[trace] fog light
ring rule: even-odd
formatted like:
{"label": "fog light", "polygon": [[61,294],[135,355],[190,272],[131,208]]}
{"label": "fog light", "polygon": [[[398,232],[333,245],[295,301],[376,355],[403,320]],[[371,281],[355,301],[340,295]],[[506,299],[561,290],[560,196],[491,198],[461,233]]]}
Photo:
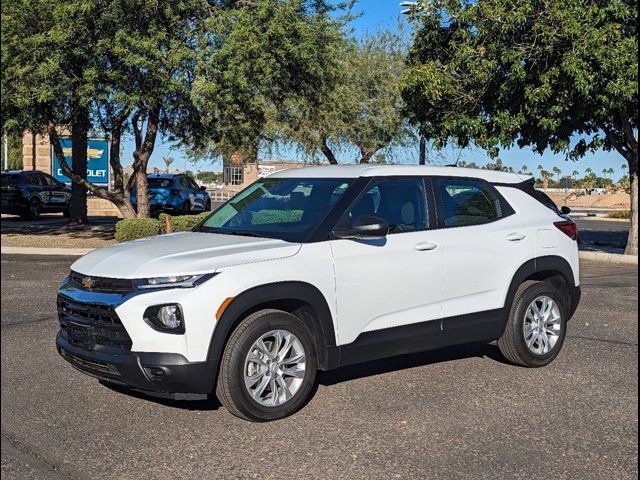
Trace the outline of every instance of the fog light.
{"label": "fog light", "polygon": [[184,321],[180,305],[176,304],[167,304],[149,307],[145,312],[144,319],[146,323],[156,330],[167,333],[180,334],[184,333]]}

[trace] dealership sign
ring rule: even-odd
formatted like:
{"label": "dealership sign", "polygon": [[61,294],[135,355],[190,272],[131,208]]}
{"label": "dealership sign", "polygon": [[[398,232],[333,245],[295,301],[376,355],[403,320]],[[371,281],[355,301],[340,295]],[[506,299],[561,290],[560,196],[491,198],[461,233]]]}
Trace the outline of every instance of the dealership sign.
{"label": "dealership sign", "polygon": [[[105,186],[109,186],[109,141],[98,139],[88,139],[87,158],[87,180],[92,183],[98,185]],[[52,175],[58,180],[64,183],[70,184],[71,180],[63,172],[57,157],[52,150]],[[60,139],[61,144],[67,164],[71,167],[72,163],[72,151],[71,140],[68,136]]]}

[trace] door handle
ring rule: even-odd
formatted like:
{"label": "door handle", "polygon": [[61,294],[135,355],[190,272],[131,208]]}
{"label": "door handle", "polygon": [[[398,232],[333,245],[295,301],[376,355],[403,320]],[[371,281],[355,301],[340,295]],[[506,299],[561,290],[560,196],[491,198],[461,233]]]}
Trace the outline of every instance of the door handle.
{"label": "door handle", "polygon": [[507,240],[511,242],[517,242],[525,240],[527,237],[527,235],[523,233],[512,233],[506,237]]}
{"label": "door handle", "polygon": [[419,243],[414,246],[414,250],[419,251],[432,251],[437,249],[438,248],[438,244],[437,243],[429,242],[422,242],[424,243]]}

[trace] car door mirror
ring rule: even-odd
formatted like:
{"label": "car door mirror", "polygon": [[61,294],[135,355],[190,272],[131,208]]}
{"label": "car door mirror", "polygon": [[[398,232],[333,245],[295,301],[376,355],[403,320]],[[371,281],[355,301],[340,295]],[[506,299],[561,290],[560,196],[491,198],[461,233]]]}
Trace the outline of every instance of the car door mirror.
{"label": "car door mirror", "polygon": [[379,217],[364,215],[355,219],[349,229],[340,230],[336,230],[332,233],[338,238],[349,239],[379,239],[384,238],[389,234],[390,227],[387,221]]}
{"label": "car door mirror", "polygon": [[566,206],[562,206],[564,207],[561,207],[561,212],[563,215],[567,215],[571,214],[572,211],[570,207]]}
{"label": "car door mirror", "polygon": [[200,186],[199,189],[201,191],[206,192],[206,190],[207,190],[205,186]]}

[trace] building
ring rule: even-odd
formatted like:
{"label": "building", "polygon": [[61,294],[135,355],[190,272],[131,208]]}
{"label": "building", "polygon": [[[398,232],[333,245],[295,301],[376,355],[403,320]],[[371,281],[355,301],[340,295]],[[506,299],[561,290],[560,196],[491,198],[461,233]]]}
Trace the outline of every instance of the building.
{"label": "building", "polygon": [[[302,162],[288,161],[259,161],[256,163],[243,163],[241,158],[236,154],[229,160],[223,160],[223,179],[224,189],[229,192],[234,194],[242,190],[257,180],[277,171],[295,168],[302,168],[311,164]],[[319,165],[316,162],[312,165]]]}

